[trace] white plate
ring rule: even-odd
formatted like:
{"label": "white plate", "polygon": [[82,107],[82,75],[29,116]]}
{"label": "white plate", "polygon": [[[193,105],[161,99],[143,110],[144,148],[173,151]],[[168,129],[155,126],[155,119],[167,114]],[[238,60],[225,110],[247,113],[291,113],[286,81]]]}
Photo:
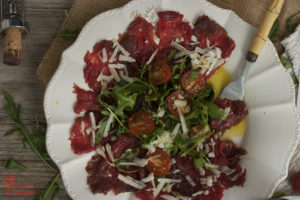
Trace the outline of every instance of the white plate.
{"label": "white plate", "polygon": [[[215,20],[227,30],[230,37],[236,41],[236,48],[229,62],[225,67],[234,79],[238,76],[240,69],[243,65],[248,46],[254,33],[254,28],[242,20],[232,11],[219,8],[203,0],[134,0],[122,8],[111,10],[97,16],[87,24],[74,44],[64,52],[59,67],[48,86],[44,101],[44,107],[48,126],[47,135],[47,148],[51,157],[61,170],[63,181],[67,191],[72,198],[78,200],[100,199],[105,200],[118,199],[123,200],[129,198],[129,193],[116,196],[109,194],[105,196],[101,194],[93,195],[88,188],[85,167],[94,152],[82,155],[76,155],[71,151],[69,137],[70,130],[76,116],[72,109],[77,98],[73,92],[73,82],[82,87],[88,89],[84,81],[83,70],[85,66],[84,56],[88,50],[92,50],[94,44],[103,39],[117,38],[118,34],[124,32],[129,23],[133,20],[132,12],[146,13],[148,9],[163,10],[173,10],[181,12],[189,22],[194,22],[197,16],[205,14]],[[247,123],[246,135],[243,145],[249,153],[242,160],[243,167],[247,168],[247,179],[244,187],[235,187],[225,192],[224,200],[236,200],[265,199],[271,196],[276,187],[287,175],[289,161],[299,138],[299,120],[296,112],[294,99],[295,95],[293,82],[288,74],[284,69],[280,62],[275,49],[271,42],[267,41],[266,46],[263,50],[255,66],[250,73],[245,84],[246,93],[245,97],[249,112]]]}

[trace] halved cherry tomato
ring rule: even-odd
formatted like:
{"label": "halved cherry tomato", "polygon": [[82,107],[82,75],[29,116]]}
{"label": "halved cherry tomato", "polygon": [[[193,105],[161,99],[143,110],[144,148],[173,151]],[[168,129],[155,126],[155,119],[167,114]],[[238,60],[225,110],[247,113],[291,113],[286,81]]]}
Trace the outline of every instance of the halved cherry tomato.
{"label": "halved cherry tomato", "polygon": [[[181,90],[178,90],[172,93],[172,94],[168,96],[166,100],[167,106],[169,110],[174,116],[179,117],[178,108],[178,106],[183,115],[188,113],[191,111],[191,107],[189,98],[185,92]],[[176,105],[176,102],[180,104],[182,105]]]}
{"label": "halved cherry tomato", "polygon": [[168,154],[162,150],[160,149],[156,149],[156,150],[154,153],[150,153],[148,156],[149,161],[148,162],[146,166],[146,167],[148,171],[153,172],[154,176],[164,176],[168,174],[171,166],[171,160]]}
{"label": "halved cherry tomato", "polygon": [[147,113],[142,111],[139,111],[130,116],[129,120],[128,120],[130,132],[138,136],[144,135],[153,132],[155,127],[154,122],[150,114]]}
{"label": "halved cherry tomato", "polygon": [[181,78],[181,84],[184,89],[189,93],[191,94],[195,94],[199,92],[203,89],[205,88],[206,84],[206,80],[204,76],[199,72],[198,72],[191,70],[186,72],[185,72]]}
{"label": "halved cherry tomato", "polygon": [[295,193],[300,194],[300,172],[298,172],[294,174],[292,178],[292,187]]}
{"label": "halved cherry tomato", "polygon": [[171,78],[172,77],[172,73],[170,68],[168,64],[166,62],[162,61],[158,61],[152,66],[149,72],[148,78],[150,83],[151,83],[154,85],[161,85],[168,82]]}

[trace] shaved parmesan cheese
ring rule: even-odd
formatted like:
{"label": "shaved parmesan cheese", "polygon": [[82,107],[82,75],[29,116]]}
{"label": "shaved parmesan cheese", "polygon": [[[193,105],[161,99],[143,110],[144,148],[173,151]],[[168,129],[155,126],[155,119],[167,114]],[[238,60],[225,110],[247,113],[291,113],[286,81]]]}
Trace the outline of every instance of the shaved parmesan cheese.
{"label": "shaved parmesan cheese", "polygon": [[178,199],[173,196],[169,195],[161,195],[159,196],[167,200],[176,200]]}
{"label": "shaved parmesan cheese", "polygon": [[176,171],[175,169],[173,173],[175,174],[181,171],[178,169],[176,169]]}
{"label": "shaved parmesan cheese", "polygon": [[199,168],[199,172],[201,176],[205,176],[205,170],[203,168]]}
{"label": "shaved parmesan cheese", "polygon": [[112,162],[114,162],[114,158],[113,153],[112,153],[110,144],[107,143],[105,147],[106,147],[106,152],[107,150],[108,155],[110,158]]}
{"label": "shaved parmesan cheese", "polygon": [[102,146],[98,146],[96,150],[96,152],[100,155],[105,159],[106,159],[105,148]]}
{"label": "shaved parmesan cheese", "polygon": [[120,162],[119,165],[133,166],[144,167],[147,165],[148,161],[147,159],[137,159],[133,160],[133,162]]}
{"label": "shaved parmesan cheese", "polygon": [[108,135],[108,133],[110,129],[112,123],[114,119],[113,113],[110,113],[109,117],[106,124],[103,135],[105,137],[109,136]]}
{"label": "shaved parmesan cheese", "polygon": [[123,64],[118,63],[116,64],[108,64],[108,67],[111,68],[120,69],[124,69],[126,66]]}
{"label": "shaved parmesan cheese", "polygon": [[160,42],[160,39],[158,38],[156,34],[154,34],[153,37],[154,42],[157,44],[161,43]]}
{"label": "shaved parmesan cheese", "polygon": [[175,138],[177,135],[179,131],[180,127],[180,123],[177,123],[171,134],[172,138]]}
{"label": "shaved parmesan cheese", "polygon": [[244,172],[244,169],[242,169],[242,171],[234,176],[234,177],[230,180],[235,181],[240,177],[241,177]]}
{"label": "shaved parmesan cheese", "polygon": [[193,180],[189,175],[186,175],[185,177],[189,184],[193,187],[197,186],[196,185],[196,184]]}
{"label": "shaved parmesan cheese", "polygon": [[171,162],[172,166],[174,164],[176,164],[176,160],[173,158],[172,158]]}
{"label": "shaved parmesan cheese", "polygon": [[191,39],[193,42],[197,42],[197,38],[193,35],[192,34]]}
{"label": "shaved parmesan cheese", "polygon": [[160,192],[166,183],[167,182],[160,182],[156,188],[155,188],[153,192],[153,196],[156,197]]}
{"label": "shaved parmesan cheese", "polygon": [[192,195],[192,196],[196,196],[204,194],[204,191],[199,191],[193,194]]}
{"label": "shaved parmesan cheese", "polygon": [[164,148],[171,148],[173,145],[173,139],[171,137],[171,133],[167,131],[166,131],[161,135],[156,137],[158,138],[149,144],[155,147],[158,147],[163,149]]}
{"label": "shaved parmesan cheese", "polygon": [[208,155],[208,157],[212,157],[211,158],[215,157],[215,153],[214,152],[210,152]]}
{"label": "shaved parmesan cheese", "polygon": [[187,101],[185,100],[175,100],[174,103],[175,107],[179,107],[182,108],[186,106],[187,106]]}
{"label": "shaved parmesan cheese", "polygon": [[120,78],[115,68],[109,68],[110,71],[116,81],[119,82],[120,80]]}
{"label": "shaved parmesan cheese", "polygon": [[231,109],[230,107],[226,107],[224,110],[227,116],[229,116]]}
{"label": "shaved parmesan cheese", "polygon": [[188,131],[185,120],[180,108],[178,107],[177,106],[177,110],[179,114],[181,125],[183,133],[186,134]]}
{"label": "shaved parmesan cheese", "polygon": [[96,124],[95,117],[93,112],[90,112],[89,114],[92,127],[93,130],[96,130]]}
{"label": "shaved parmesan cheese", "polygon": [[171,43],[171,47],[172,46],[180,51],[188,51],[186,48],[176,42],[172,41]]}
{"label": "shaved parmesan cheese", "polygon": [[153,60],[157,54],[159,49],[156,49],[152,54],[148,61],[147,60],[146,65],[150,65]]}
{"label": "shaved parmesan cheese", "polygon": [[85,133],[84,128],[85,130],[85,125],[84,121],[81,121],[81,132],[84,136]]}
{"label": "shaved parmesan cheese", "polygon": [[218,167],[218,165],[215,165],[210,163],[206,163],[204,164],[206,168],[210,168],[217,169]]}
{"label": "shaved parmesan cheese", "polygon": [[143,147],[147,149],[152,153],[154,153],[156,149],[155,148],[153,145],[149,144],[147,145],[143,145]]}
{"label": "shaved parmesan cheese", "polygon": [[180,179],[176,179],[162,178],[158,178],[157,181],[159,182],[174,183],[179,183],[182,181]]}
{"label": "shaved parmesan cheese", "polygon": [[213,185],[213,180],[212,176],[207,176],[206,179],[206,183],[208,187],[212,187]]}
{"label": "shaved parmesan cheese", "polygon": [[160,107],[158,110],[157,116],[159,117],[163,117],[166,111],[164,108]]}
{"label": "shaved parmesan cheese", "polygon": [[208,195],[209,194],[209,190],[205,190],[204,195]]}
{"label": "shaved parmesan cheese", "polygon": [[115,58],[119,50],[119,49],[117,46],[114,50],[114,51],[109,60],[109,63],[111,63],[115,61]]}
{"label": "shaved parmesan cheese", "polygon": [[192,53],[189,51],[183,51],[181,52],[180,52],[175,55],[175,59],[182,57],[186,55],[188,55]]}
{"label": "shaved parmesan cheese", "polygon": [[103,48],[102,51],[102,56],[104,57],[102,57],[99,55],[98,55],[100,59],[102,62],[102,63],[106,63],[108,60],[107,53],[105,48]]}
{"label": "shaved parmesan cheese", "polygon": [[114,39],[113,41],[115,47],[116,45],[116,49],[117,47],[125,56],[129,56],[131,54],[126,50],[124,50],[126,49],[122,47],[117,40]]}
{"label": "shaved parmesan cheese", "polygon": [[118,179],[126,184],[136,188],[139,189],[143,189],[145,186],[146,188],[146,186],[143,182],[136,180],[129,176],[126,176],[126,177],[120,174],[118,175]]}
{"label": "shaved parmesan cheese", "polygon": [[150,173],[148,176],[140,180],[145,183],[152,181],[153,179],[154,181],[154,177],[153,173]]}
{"label": "shaved parmesan cheese", "polygon": [[129,56],[121,55],[119,57],[119,61],[132,62],[136,62],[136,59],[133,58]]}
{"label": "shaved parmesan cheese", "polygon": [[125,75],[123,71],[120,71],[120,75],[122,79],[130,83],[134,82],[133,81],[133,79]]}
{"label": "shaved parmesan cheese", "polygon": [[90,127],[86,129],[86,133],[89,135],[93,129],[91,128],[93,127]]}

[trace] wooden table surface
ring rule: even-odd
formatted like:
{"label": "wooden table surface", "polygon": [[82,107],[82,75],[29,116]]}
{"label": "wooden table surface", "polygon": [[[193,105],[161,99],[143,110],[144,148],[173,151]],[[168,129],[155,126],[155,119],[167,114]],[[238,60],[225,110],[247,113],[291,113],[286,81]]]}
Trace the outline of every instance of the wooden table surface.
{"label": "wooden table surface", "polygon": [[[22,62],[21,66],[15,67],[10,67],[2,64],[2,48],[0,51],[0,92],[6,91],[13,95],[16,101],[24,106],[24,113],[23,117],[25,125],[30,125],[34,124],[34,118],[38,117],[40,121],[45,122],[43,110],[43,103],[44,87],[40,80],[37,78],[36,71],[38,64],[54,39],[61,25],[64,18],[64,10],[71,7],[73,0],[26,0],[25,6],[27,17],[31,27],[31,32],[25,40],[23,44],[24,49]],[[55,175],[52,171],[45,166],[31,151],[29,148],[24,149],[20,138],[17,134],[7,137],[3,137],[4,133],[12,128],[13,124],[6,115],[3,108],[4,104],[4,99],[0,96],[0,162],[7,159],[13,159],[18,161],[28,167],[29,171],[7,170],[0,165],[0,200],[31,200],[37,196],[31,195],[8,195],[6,188],[3,182],[4,176],[13,175],[16,181],[22,184],[33,185],[33,189],[39,193],[46,187],[48,183]],[[61,180],[59,180],[61,191],[56,199],[70,199],[64,189]]]}
{"label": "wooden table surface", "polygon": [[[43,102],[44,86],[37,76],[36,71],[38,64],[54,39],[61,25],[64,18],[64,10],[69,8],[73,5],[73,0],[25,0],[25,6],[26,14],[31,28],[31,32],[25,39],[23,46],[23,57],[21,66],[15,67],[10,67],[2,64],[2,45],[1,43],[0,58],[0,90],[1,94],[0,101],[0,161],[8,159],[15,159],[30,169],[27,171],[11,170],[7,170],[0,165],[0,200],[32,200],[37,196],[31,195],[8,195],[3,180],[5,176],[13,175],[16,182],[29,185],[33,183],[33,188],[38,193],[46,187],[48,183],[56,174],[47,168],[31,151],[29,148],[24,149],[19,136],[17,134],[7,137],[3,137],[4,133],[12,128],[13,124],[6,115],[3,108],[4,104],[4,100],[1,92],[6,91],[12,94],[17,102],[22,104],[24,108],[24,124],[29,125],[34,124],[34,118],[37,117],[44,123]],[[62,189],[56,199],[70,199],[64,189],[61,180],[59,185]]]}

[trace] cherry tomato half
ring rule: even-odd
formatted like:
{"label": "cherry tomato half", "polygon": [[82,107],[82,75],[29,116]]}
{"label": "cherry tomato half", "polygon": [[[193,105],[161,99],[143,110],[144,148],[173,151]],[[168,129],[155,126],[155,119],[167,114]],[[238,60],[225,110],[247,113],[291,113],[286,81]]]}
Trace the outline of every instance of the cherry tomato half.
{"label": "cherry tomato half", "polygon": [[148,79],[149,77],[149,82],[153,84],[154,85],[161,85],[168,82],[171,78],[172,77],[172,73],[170,68],[168,64],[166,62],[162,61],[158,61],[152,66],[149,72]]}
{"label": "cherry tomato half", "polygon": [[149,161],[148,162],[146,166],[146,167],[149,172],[153,172],[154,176],[164,176],[168,174],[171,166],[171,159],[167,153],[160,149],[155,149],[157,150],[153,153],[150,153],[148,156]]}
{"label": "cherry tomato half", "polygon": [[138,136],[144,135],[153,132],[155,127],[154,122],[150,114],[147,113],[142,111],[139,111],[130,116],[129,120],[128,120],[130,132]]}
{"label": "cherry tomato half", "polygon": [[204,76],[199,72],[194,71],[190,70],[190,71],[185,72],[181,78],[181,85],[187,92],[191,94],[195,94],[199,92],[203,89],[205,88],[206,84],[206,80]]}
{"label": "cherry tomato half", "polygon": [[300,194],[300,172],[298,172],[294,174],[292,178],[292,187],[295,192],[295,193]]}
{"label": "cherry tomato half", "polygon": [[[179,117],[178,108],[178,106],[183,115],[188,113],[191,111],[191,107],[189,99],[187,95],[184,91],[180,90],[178,90],[172,93],[172,94],[168,96],[166,100],[167,106],[169,110],[174,116]],[[180,105],[175,105],[178,104]]]}

